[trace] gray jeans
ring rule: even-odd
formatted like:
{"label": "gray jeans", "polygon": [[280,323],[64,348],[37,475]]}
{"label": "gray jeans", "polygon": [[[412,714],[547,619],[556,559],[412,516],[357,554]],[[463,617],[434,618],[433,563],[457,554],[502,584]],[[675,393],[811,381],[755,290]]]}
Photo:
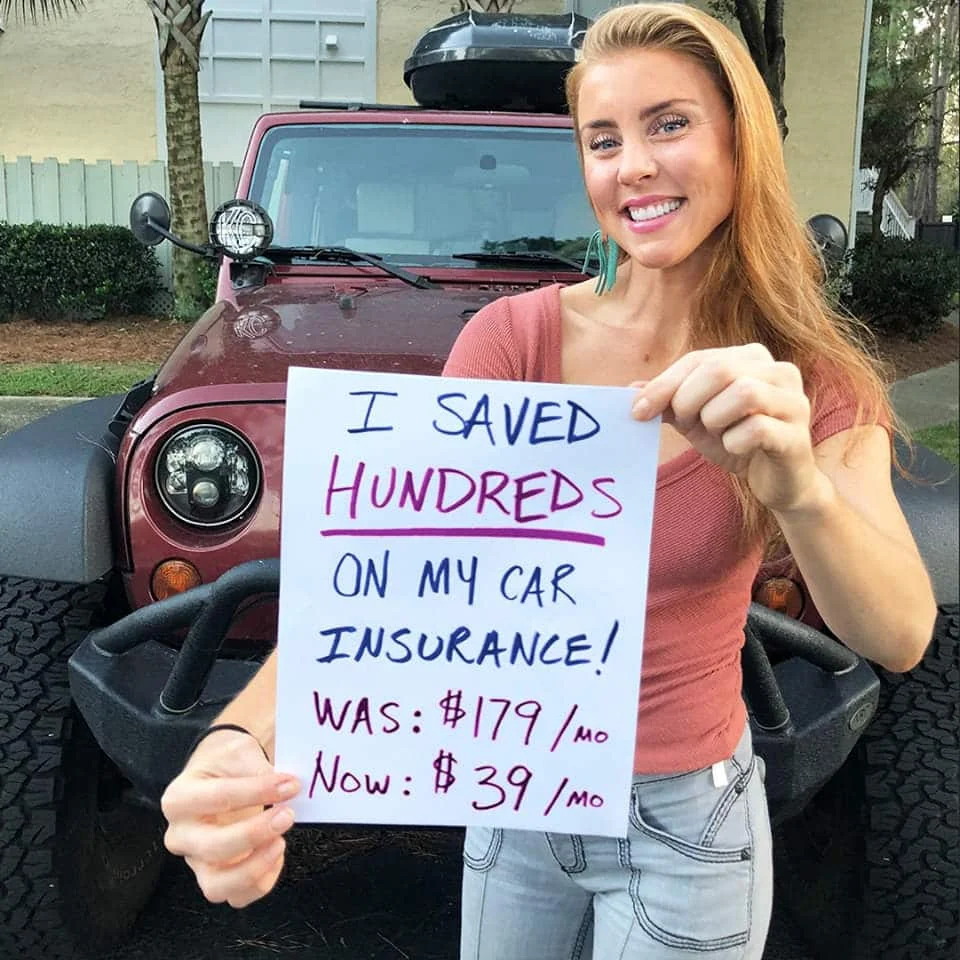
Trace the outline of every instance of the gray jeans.
{"label": "gray jeans", "polygon": [[628,837],[624,839],[479,828],[468,829],[465,841],[460,960],[747,960],[761,960],[772,907],[772,843],[762,775],[762,761],[754,757],[748,728],[730,760],[702,770],[676,775],[638,775],[633,780]]}

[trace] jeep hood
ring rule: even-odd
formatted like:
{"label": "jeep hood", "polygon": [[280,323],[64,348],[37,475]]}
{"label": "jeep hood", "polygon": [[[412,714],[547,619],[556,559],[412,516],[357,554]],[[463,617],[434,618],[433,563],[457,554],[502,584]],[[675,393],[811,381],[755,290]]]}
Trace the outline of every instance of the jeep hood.
{"label": "jeep hood", "polygon": [[478,309],[495,298],[527,287],[505,286],[416,288],[395,280],[367,286],[346,281],[333,283],[327,277],[323,283],[285,280],[238,296],[236,305],[221,301],[196,323],[163,364],[156,378],[154,395],[198,387],[238,384],[285,383],[289,365],[439,375],[448,353],[464,324]]}

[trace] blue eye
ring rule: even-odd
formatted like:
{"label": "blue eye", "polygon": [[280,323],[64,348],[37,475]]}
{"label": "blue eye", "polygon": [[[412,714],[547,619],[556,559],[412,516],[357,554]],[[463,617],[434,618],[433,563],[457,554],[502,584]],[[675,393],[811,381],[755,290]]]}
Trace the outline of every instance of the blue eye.
{"label": "blue eye", "polygon": [[604,150],[618,145],[616,140],[612,136],[606,135],[602,135],[589,142],[589,149],[592,151]]}
{"label": "blue eye", "polygon": [[662,132],[668,134],[674,134],[688,126],[689,122],[686,118],[677,116],[659,118],[656,123],[654,128],[655,132]]}

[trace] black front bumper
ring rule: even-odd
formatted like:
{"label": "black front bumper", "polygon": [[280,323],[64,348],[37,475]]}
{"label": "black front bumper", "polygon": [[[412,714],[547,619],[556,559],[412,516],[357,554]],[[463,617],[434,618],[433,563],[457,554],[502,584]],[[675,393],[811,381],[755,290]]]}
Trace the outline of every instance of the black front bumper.
{"label": "black front bumper", "polygon": [[[258,659],[245,660],[221,656],[223,643],[238,606],[252,596],[279,592],[279,559],[248,562],[230,570],[217,581],[141,609],[108,626],[88,634],[68,662],[71,697],[102,749],[144,798],[157,804],[164,789],[182,768],[195,739],[247,683],[261,665]],[[179,650],[173,640],[186,627],[187,633]]]}
{"label": "black front bumper", "polygon": [[[213,583],[134,612],[118,622],[88,635],[68,662],[73,700],[103,750],[143,796],[154,803],[183,766],[193,741],[258,670],[261,661],[230,658],[222,655],[223,643],[237,609],[248,597],[279,592],[279,560],[271,559],[241,564]],[[845,761],[878,706],[879,681],[869,666],[845,648],[810,627],[753,605],[749,614],[743,658],[744,696],[748,705],[755,749],[765,762],[768,804],[774,822],[796,814]],[[179,649],[170,640],[186,627],[187,635]],[[772,667],[769,653],[780,658]]]}

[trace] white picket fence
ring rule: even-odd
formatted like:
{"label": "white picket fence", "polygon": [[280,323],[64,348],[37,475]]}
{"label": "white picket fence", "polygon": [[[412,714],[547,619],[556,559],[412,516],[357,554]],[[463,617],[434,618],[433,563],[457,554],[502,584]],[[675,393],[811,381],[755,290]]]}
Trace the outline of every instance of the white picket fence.
{"label": "white picket fence", "polygon": [[[0,220],[15,224],[38,222],[57,225],[85,225],[98,224],[129,225],[129,209],[134,198],[143,191],[156,191],[169,199],[166,163],[160,162],[139,163],[131,161],[116,163],[106,160],[87,162],[80,160],[60,161],[54,158],[37,161],[27,156],[8,161],[0,154]],[[221,203],[234,197],[241,167],[231,163],[204,163],[204,174],[206,198],[209,214]],[[154,248],[160,261],[164,288],[172,290],[172,247],[167,241]]]}

